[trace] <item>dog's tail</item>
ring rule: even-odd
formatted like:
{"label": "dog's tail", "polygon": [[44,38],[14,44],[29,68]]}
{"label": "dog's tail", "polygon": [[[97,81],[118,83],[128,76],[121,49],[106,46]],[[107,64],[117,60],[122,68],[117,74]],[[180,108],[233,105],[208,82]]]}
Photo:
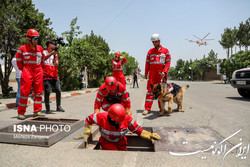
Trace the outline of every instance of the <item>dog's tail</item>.
{"label": "dog's tail", "polygon": [[186,85],[181,88],[184,94],[185,91],[186,93],[186,91],[189,87],[189,85]]}

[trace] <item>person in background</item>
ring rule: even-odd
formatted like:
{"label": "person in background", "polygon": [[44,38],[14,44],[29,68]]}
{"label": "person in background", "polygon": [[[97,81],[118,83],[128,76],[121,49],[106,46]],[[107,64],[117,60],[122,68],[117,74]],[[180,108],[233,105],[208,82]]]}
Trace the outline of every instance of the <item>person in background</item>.
{"label": "person in background", "polygon": [[12,60],[12,64],[16,72],[16,80],[18,85],[16,97],[16,109],[18,106],[20,95],[20,89],[21,77],[22,71],[20,70],[19,69],[16,63],[16,58],[15,56]]}
{"label": "person in background", "polygon": [[61,94],[60,81],[58,75],[58,71],[57,67],[59,63],[58,58],[57,51],[55,51],[55,44],[53,40],[49,40],[46,42],[47,48],[44,52],[45,58],[44,66],[43,71],[44,69],[43,81],[45,93],[44,94],[44,98],[46,110],[46,114],[51,114],[52,112],[50,109],[50,102],[49,98],[51,89],[51,86],[53,86],[55,90],[56,94],[56,107],[57,105],[56,111],[60,111],[62,112],[66,111],[61,107]]}
{"label": "person in background", "polygon": [[82,79],[81,84],[82,82],[82,89],[84,89],[85,84],[85,80],[83,75]]}
{"label": "person in background", "polygon": [[123,66],[127,61],[127,60],[123,54],[122,56],[120,52],[116,52],[115,55],[115,59],[111,61],[113,71],[113,75],[116,79],[119,83],[120,81],[126,88],[126,83],[124,74],[123,73]]}
{"label": "person in background", "polygon": [[79,87],[80,90],[84,89],[84,82],[85,84],[84,78],[83,71],[82,69],[79,75],[80,86]]}
{"label": "person in background", "polygon": [[137,84],[137,88],[139,88],[138,83],[138,76],[136,75],[138,75],[136,70],[135,68],[133,75],[133,89],[135,85],[135,82]]}

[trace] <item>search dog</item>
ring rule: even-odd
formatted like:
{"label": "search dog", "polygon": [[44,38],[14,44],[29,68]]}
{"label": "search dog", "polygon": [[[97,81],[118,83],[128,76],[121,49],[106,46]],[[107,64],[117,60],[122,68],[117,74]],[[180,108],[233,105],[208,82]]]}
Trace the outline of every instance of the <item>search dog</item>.
{"label": "search dog", "polygon": [[184,92],[189,88],[189,85],[186,85],[182,87],[174,83],[169,84],[165,83],[159,83],[157,84],[150,84],[153,95],[154,100],[158,99],[160,103],[160,111],[158,115],[158,116],[162,116],[164,114],[165,108],[165,103],[168,102],[168,112],[169,114],[172,113],[172,105],[174,101],[177,105],[177,110],[178,112],[180,107],[181,108],[181,112],[184,112],[183,106],[182,104]]}

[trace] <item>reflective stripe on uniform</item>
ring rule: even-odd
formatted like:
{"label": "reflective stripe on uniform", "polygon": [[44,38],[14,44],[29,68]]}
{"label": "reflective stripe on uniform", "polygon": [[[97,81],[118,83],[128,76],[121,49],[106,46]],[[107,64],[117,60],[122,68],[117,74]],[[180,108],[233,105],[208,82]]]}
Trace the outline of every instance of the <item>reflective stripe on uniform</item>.
{"label": "reflective stripe on uniform", "polygon": [[112,140],[106,136],[103,132],[100,131],[101,135],[102,136],[106,139],[111,142],[117,142],[122,138],[117,138],[113,140]]}
{"label": "reflective stripe on uniform", "polygon": [[24,99],[28,99],[28,97],[20,96],[20,98]]}
{"label": "reflective stripe on uniform", "polygon": [[19,104],[17,104],[23,107],[27,107],[27,104],[21,104],[19,100]]}
{"label": "reflective stripe on uniform", "polygon": [[171,61],[171,59],[166,59],[166,62]]}
{"label": "reflective stripe on uniform", "polygon": [[123,93],[122,91],[122,94],[126,94],[127,92],[128,91],[124,91]]}
{"label": "reflective stripe on uniform", "polygon": [[156,62],[150,62],[150,64],[160,64],[164,65],[166,63]]}
{"label": "reflective stripe on uniform", "polygon": [[104,96],[99,90],[98,92],[99,94],[103,96]]}
{"label": "reflective stripe on uniform", "polygon": [[56,66],[54,64],[46,61],[43,63],[46,65],[52,66]]}
{"label": "reflective stripe on uniform", "polygon": [[122,71],[124,69],[112,69],[115,70]]}
{"label": "reflective stripe on uniform", "polygon": [[149,92],[145,93],[148,95],[153,95],[153,93]]}
{"label": "reflective stripe on uniform", "polygon": [[103,108],[110,107],[110,104],[106,104],[101,107]]}
{"label": "reflective stripe on uniform", "polygon": [[24,64],[29,64],[27,63],[32,64],[40,64],[40,62],[34,61],[24,61],[23,60]]}
{"label": "reflective stripe on uniform", "polygon": [[16,58],[17,61],[24,61],[20,58]]}
{"label": "reflective stripe on uniform", "polygon": [[[119,132],[109,131],[102,128],[100,132],[103,137],[108,140],[112,142],[117,142],[125,136],[125,135],[128,131],[128,129],[124,130],[126,131]],[[122,136],[113,140],[109,138],[109,137],[104,134],[105,132],[107,135],[120,136]]]}
{"label": "reflective stripe on uniform", "polygon": [[129,124],[129,126],[133,125],[134,124],[134,120],[132,120]]}
{"label": "reflective stripe on uniform", "polygon": [[35,94],[36,97],[42,97],[44,95],[39,95]]}
{"label": "reflective stripe on uniform", "polygon": [[101,102],[102,100],[98,98],[96,98],[96,100]]}
{"label": "reflective stripe on uniform", "polygon": [[127,130],[122,132],[110,131],[103,128],[101,128],[101,132],[102,132],[108,135],[119,136],[123,136],[129,131]]}
{"label": "reflective stripe on uniform", "polygon": [[147,99],[144,101],[153,102],[153,100],[149,99]]}
{"label": "reflective stripe on uniform", "polygon": [[41,104],[43,102],[39,101],[34,101],[34,104]]}
{"label": "reflective stripe on uniform", "polygon": [[23,52],[19,50],[17,50],[17,53],[19,53],[23,54]]}
{"label": "reflective stripe on uniform", "polygon": [[160,55],[153,54],[149,56],[151,57],[149,58],[154,57],[163,57]]}
{"label": "reflective stripe on uniform", "polygon": [[141,127],[138,125],[136,129],[130,132],[132,132],[133,133],[139,129],[137,128]]}
{"label": "reflective stripe on uniform", "polygon": [[34,53],[26,52],[22,54],[24,55],[28,55],[37,56],[37,53]]}
{"label": "reflective stripe on uniform", "polygon": [[122,101],[128,101],[129,100],[129,96],[127,99],[122,99]]}
{"label": "reflective stripe on uniform", "polygon": [[93,120],[95,123],[96,125],[97,123],[97,114],[96,112],[93,116]]}
{"label": "reflective stripe on uniform", "polygon": [[86,117],[89,123],[90,123],[89,117]]}

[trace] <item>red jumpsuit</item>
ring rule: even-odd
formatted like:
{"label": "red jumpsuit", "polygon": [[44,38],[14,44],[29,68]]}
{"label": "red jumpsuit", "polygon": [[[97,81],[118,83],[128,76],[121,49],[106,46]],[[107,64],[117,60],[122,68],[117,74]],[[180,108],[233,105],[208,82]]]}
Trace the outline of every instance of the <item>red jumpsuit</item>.
{"label": "red jumpsuit", "polygon": [[123,66],[127,61],[127,60],[125,57],[123,60],[119,60],[118,62],[114,60],[113,59],[111,63],[112,65],[113,71],[113,75],[116,79],[116,80],[120,82],[125,86],[126,86],[125,77],[123,73]]}
{"label": "red jumpsuit", "polygon": [[[150,49],[148,52],[146,60],[145,71],[145,76],[147,76],[149,72],[149,75],[147,85],[147,91],[145,103],[145,110],[146,110],[150,111],[153,103],[153,93],[151,92],[151,88],[150,83],[153,84],[161,83],[162,76],[158,73],[161,72],[165,72],[166,77],[167,79],[167,74],[170,67],[171,60],[171,56],[168,50],[169,49],[167,49],[163,47],[161,45],[159,50],[158,50],[154,48]],[[167,82],[165,78],[163,81],[163,82]],[[159,100],[158,103],[159,105]]]}
{"label": "red jumpsuit", "polygon": [[94,109],[99,109],[102,107],[103,110],[106,111],[109,109],[112,104],[118,103],[122,104],[125,108],[131,108],[130,100],[128,92],[126,90],[125,86],[119,82],[118,81],[118,86],[117,91],[115,95],[111,95],[106,88],[105,83],[101,85],[97,93],[94,106]]}
{"label": "red jumpsuit", "polygon": [[102,113],[96,113],[92,114],[85,119],[85,125],[90,125],[95,124],[99,126],[99,128],[101,136],[99,139],[100,146],[101,146],[103,150],[121,150],[126,151],[127,149],[127,139],[125,135],[128,131],[129,130],[134,133],[136,133],[139,137],[143,130],[133,119],[131,116],[127,115],[126,116],[123,122],[120,124],[119,129],[116,129],[116,127],[111,125],[108,120],[108,112],[104,112]]}
{"label": "red jumpsuit", "polygon": [[43,68],[45,56],[44,56],[42,47],[38,45],[36,45],[36,49],[34,50],[28,45],[30,44],[26,44],[22,46],[21,46],[17,52],[16,54],[17,64],[18,68],[22,71],[21,80],[21,94],[18,107],[18,114],[24,114],[26,111],[28,97],[30,93],[31,89],[32,85],[33,86],[34,96],[35,94],[34,103],[34,113],[36,113],[42,110],[42,102],[43,80]]}

